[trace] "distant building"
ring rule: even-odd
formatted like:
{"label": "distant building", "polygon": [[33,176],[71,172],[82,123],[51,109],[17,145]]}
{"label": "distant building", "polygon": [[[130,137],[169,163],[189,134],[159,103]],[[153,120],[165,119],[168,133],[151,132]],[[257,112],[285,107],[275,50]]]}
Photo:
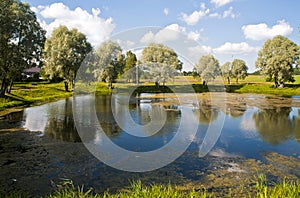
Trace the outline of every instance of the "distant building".
{"label": "distant building", "polygon": [[38,80],[40,76],[41,68],[37,67],[31,67],[33,68],[24,69],[22,73],[22,79],[25,79]]}

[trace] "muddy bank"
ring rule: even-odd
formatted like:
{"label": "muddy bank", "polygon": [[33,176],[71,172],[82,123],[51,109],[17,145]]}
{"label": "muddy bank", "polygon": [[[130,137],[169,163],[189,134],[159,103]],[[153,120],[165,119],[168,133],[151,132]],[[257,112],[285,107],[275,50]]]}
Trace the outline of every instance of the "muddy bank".
{"label": "muddy bank", "polygon": [[[0,132],[0,189],[8,193],[19,191],[25,192],[33,196],[39,196],[47,194],[54,191],[64,178],[73,180],[75,185],[84,185],[86,188],[93,187],[96,192],[102,192],[108,190],[112,193],[123,189],[130,185],[130,181],[139,179],[146,185],[157,183],[166,184],[170,183],[175,185],[180,189],[185,190],[196,189],[206,189],[219,195],[226,195],[229,191],[238,193],[243,188],[250,192],[254,187],[257,175],[260,173],[266,174],[270,181],[278,182],[286,178],[290,180],[296,180],[300,178],[300,163],[299,156],[289,157],[284,156],[277,153],[263,153],[265,161],[260,161],[253,159],[247,159],[235,154],[230,154],[218,149],[214,149],[210,154],[203,158],[198,158],[196,152],[187,152],[170,165],[155,171],[143,173],[130,173],[116,170],[105,165],[89,153],[82,143],[63,142],[51,139],[41,136],[36,132],[25,131],[21,129],[17,131]],[[190,163],[192,158],[194,163]]]}

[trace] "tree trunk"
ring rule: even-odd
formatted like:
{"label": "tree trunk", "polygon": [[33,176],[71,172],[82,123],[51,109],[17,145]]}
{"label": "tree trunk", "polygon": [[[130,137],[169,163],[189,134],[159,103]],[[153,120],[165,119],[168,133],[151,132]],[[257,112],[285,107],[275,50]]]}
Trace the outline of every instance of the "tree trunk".
{"label": "tree trunk", "polygon": [[274,87],[277,88],[279,86],[277,78],[275,76],[274,81]]}
{"label": "tree trunk", "polygon": [[230,84],[230,77],[228,77],[227,80],[228,80],[228,84]]}
{"label": "tree trunk", "polygon": [[6,92],[7,87],[6,80],[7,79],[3,78],[0,92],[0,97],[4,97]]}
{"label": "tree trunk", "polygon": [[72,80],[72,89],[74,92],[75,86],[75,80]]}
{"label": "tree trunk", "polygon": [[236,84],[238,84],[238,78],[236,78]]}
{"label": "tree trunk", "polygon": [[13,87],[13,81],[14,83],[13,78],[10,82],[10,84],[6,92],[9,93],[11,93],[12,85]]}
{"label": "tree trunk", "polygon": [[155,84],[156,88],[159,88],[159,82],[156,81]]}
{"label": "tree trunk", "polygon": [[68,92],[69,91],[68,86],[68,82],[66,80],[64,83],[65,91]]}

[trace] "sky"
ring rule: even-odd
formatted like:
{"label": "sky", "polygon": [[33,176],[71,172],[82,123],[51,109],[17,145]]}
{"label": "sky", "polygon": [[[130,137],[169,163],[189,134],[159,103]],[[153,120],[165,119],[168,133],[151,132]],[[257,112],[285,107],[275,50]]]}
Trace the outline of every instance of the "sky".
{"label": "sky", "polygon": [[198,62],[199,58],[206,54],[213,54],[219,61],[221,65],[236,58],[243,59],[251,72],[256,71],[255,62],[258,52],[262,47],[265,41],[277,35],[285,36],[297,44],[300,44],[299,28],[300,24],[300,1],[296,0],[175,0],[42,0],[21,0],[28,3],[36,14],[41,25],[47,32],[47,37],[51,36],[52,31],[60,25],[65,25],[69,28],[76,28],[87,36],[88,40],[96,47],[106,40],[114,38],[124,44],[124,49],[131,49],[139,55],[141,48],[152,42],[159,42],[172,47],[184,62],[183,69],[187,71],[192,70],[194,64]]}

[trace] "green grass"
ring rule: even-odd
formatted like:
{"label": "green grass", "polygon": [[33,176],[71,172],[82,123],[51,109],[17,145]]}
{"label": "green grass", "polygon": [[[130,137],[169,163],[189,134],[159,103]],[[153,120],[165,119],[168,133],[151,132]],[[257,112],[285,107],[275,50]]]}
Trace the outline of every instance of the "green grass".
{"label": "green grass", "polygon": [[278,184],[274,184],[273,188],[269,186],[265,175],[259,175],[258,177],[258,181],[257,181],[255,186],[256,190],[256,197],[261,198],[293,198],[300,197],[300,185],[299,181],[289,181],[291,182],[284,180],[282,183]]}
{"label": "green grass", "polygon": [[[13,107],[26,106],[34,104],[38,104],[52,101],[58,99],[64,98],[72,96],[73,92],[65,92],[63,83],[55,83],[40,82],[36,83],[15,83],[12,90],[10,94],[6,94],[2,99],[0,96],[0,111]],[[111,90],[108,89],[104,83],[99,83],[95,86],[83,86],[78,83],[78,87],[87,92],[92,90],[89,89],[95,88],[96,93],[99,95],[103,95],[111,93]]]}
{"label": "green grass", "polygon": [[55,100],[55,99],[68,97],[72,95],[72,93],[70,92],[65,92],[64,90],[63,83],[51,83],[53,84],[45,83],[16,83],[13,87],[13,88],[10,94],[6,94],[6,96],[2,98],[0,98],[0,110],[3,110],[12,107],[21,106],[25,106],[30,105],[36,103],[42,103]]}
{"label": "green grass", "polygon": [[[163,198],[182,198],[186,197],[193,198],[201,198],[218,197],[218,195],[214,193],[207,192],[205,189],[197,191],[193,189],[184,191],[180,190],[176,187],[171,185],[154,185],[148,186],[142,185],[141,181],[132,182],[131,187],[124,189],[117,193],[111,193],[107,192],[100,194],[94,193],[93,189],[84,190],[84,187],[75,187],[71,180],[65,180],[62,184],[58,186],[57,191],[51,194],[43,197],[48,198],[129,198],[133,197],[140,198],[158,197]],[[232,195],[229,190],[229,194],[224,197],[240,197],[273,198],[294,198],[300,196],[300,185],[299,181],[285,181],[285,180],[278,184],[268,182],[265,175],[258,175],[257,179],[254,184],[249,191],[245,188],[238,194]],[[29,197],[27,194],[17,193],[8,194],[0,193],[0,197],[14,198],[19,197]]]}
{"label": "green grass", "polygon": [[252,83],[250,84],[232,85],[228,86],[228,91],[238,93],[248,93],[267,94],[274,94],[278,95],[287,96],[300,95],[300,85],[296,85],[290,84],[287,85],[283,88],[274,88],[272,84],[267,83],[263,84],[256,84]]}

